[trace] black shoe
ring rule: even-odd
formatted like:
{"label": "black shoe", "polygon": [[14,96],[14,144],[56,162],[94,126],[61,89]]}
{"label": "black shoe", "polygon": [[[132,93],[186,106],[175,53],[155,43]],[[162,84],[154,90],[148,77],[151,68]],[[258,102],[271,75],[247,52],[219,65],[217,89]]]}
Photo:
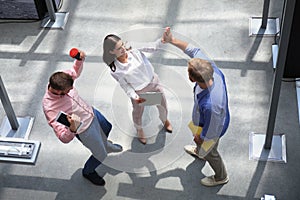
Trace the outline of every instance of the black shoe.
{"label": "black shoe", "polygon": [[84,177],[90,181],[94,184],[96,185],[103,186],[105,185],[105,182],[103,178],[98,175],[96,171],[95,170],[94,172],[87,174],[82,173],[83,177]]}

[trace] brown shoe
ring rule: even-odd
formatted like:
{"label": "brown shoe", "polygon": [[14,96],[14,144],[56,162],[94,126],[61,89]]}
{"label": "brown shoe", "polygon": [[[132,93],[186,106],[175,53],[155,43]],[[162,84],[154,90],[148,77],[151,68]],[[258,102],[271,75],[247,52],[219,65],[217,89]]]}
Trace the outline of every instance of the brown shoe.
{"label": "brown shoe", "polygon": [[144,134],[143,129],[138,129],[137,132],[138,137],[139,141],[143,144],[146,144],[147,142],[147,141]]}
{"label": "brown shoe", "polygon": [[164,127],[167,132],[172,133],[173,129],[171,124],[169,120],[166,120],[164,124]]}

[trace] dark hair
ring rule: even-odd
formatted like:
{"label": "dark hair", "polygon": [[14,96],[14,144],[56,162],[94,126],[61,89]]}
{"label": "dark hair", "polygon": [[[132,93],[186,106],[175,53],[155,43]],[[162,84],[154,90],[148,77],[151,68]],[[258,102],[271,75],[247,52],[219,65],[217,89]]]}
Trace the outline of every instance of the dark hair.
{"label": "dark hair", "polygon": [[113,34],[109,34],[104,38],[103,47],[103,60],[110,68],[113,72],[116,70],[116,67],[114,63],[115,55],[111,54],[110,51],[113,51],[115,48],[116,43],[121,40],[121,38]]}
{"label": "dark hair", "polygon": [[63,72],[55,72],[54,75],[53,73],[49,79],[49,86],[54,89],[62,91],[69,88],[73,86],[73,83],[74,81],[71,75],[68,74]]}
{"label": "dark hair", "polygon": [[[110,68],[113,72],[116,70],[116,67],[114,63],[115,57],[115,55],[110,53],[110,51],[113,51],[115,49],[117,42],[121,40],[122,39],[118,36],[113,34],[109,34],[104,38],[103,47],[103,60]],[[127,48],[125,47],[127,51],[132,49],[131,46]]]}

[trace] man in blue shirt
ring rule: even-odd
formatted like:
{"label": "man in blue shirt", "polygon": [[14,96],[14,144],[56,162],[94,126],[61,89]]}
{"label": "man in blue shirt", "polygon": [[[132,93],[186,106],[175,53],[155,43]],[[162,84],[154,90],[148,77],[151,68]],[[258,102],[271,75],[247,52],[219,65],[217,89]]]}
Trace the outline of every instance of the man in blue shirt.
{"label": "man in blue shirt", "polygon": [[227,183],[229,180],[225,166],[217,148],[218,146],[219,140],[225,133],[229,125],[230,118],[226,85],[224,75],[217,67],[214,62],[210,61],[204,53],[198,48],[194,47],[186,42],[173,37],[169,27],[167,27],[162,38],[162,42],[171,44],[179,48],[191,58],[188,62],[188,75],[191,82],[195,82],[194,91],[194,103],[192,119],[193,124],[201,130],[200,134],[194,134],[194,138],[195,146],[191,145],[185,146],[185,150],[189,153],[205,160],[209,163],[215,173],[215,175],[203,178],[200,182],[206,186],[214,186]]}

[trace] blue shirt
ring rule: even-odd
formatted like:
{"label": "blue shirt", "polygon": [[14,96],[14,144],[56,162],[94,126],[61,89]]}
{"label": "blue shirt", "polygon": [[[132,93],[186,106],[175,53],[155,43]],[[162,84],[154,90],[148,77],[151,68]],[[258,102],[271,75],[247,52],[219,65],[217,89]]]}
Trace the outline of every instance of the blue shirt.
{"label": "blue shirt", "polygon": [[211,63],[214,70],[213,77],[213,85],[197,93],[196,87],[199,87],[196,82],[194,89],[194,103],[192,119],[194,124],[202,127],[202,131],[200,137],[205,140],[217,138],[222,137],[225,133],[229,125],[230,117],[228,105],[228,100],[226,84],[224,75],[216,65],[198,48],[193,47],[189,45],[186,49],[185,53],[192,58],[199,58],[207,60]]}

